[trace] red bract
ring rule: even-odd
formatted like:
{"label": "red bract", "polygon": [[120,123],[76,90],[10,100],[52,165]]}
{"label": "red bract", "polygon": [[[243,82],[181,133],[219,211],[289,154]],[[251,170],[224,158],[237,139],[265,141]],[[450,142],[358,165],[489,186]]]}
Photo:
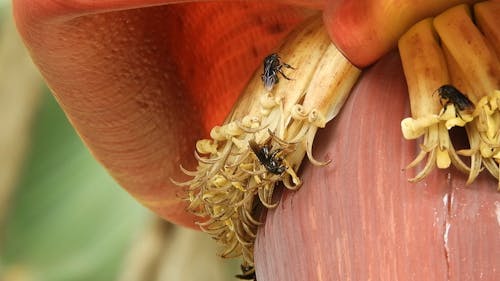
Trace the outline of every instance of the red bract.
{"label": "red bract", "polygon": [[193,225],[193,218],[184,211],[184,204],[177,196],[179,190],[170,182],[170,178],[182,180],[179,167],[181,163],[190,169],[194,163],[193,153],[195,141],[205,136],[214,125],[221,123],[250,77],[266,55],[273,51],[282,39],[303,17],[303,13],[291,7],[261,2],[222,2],[144,7],[164,3],[160,1],[106,1],[88,3],[84,1],[20,1],[14,1],[14,11],[19,30],[34,60],[52,91],[81,137],[94,155],[126,190],[140,202],[168,220],[185,225]]}

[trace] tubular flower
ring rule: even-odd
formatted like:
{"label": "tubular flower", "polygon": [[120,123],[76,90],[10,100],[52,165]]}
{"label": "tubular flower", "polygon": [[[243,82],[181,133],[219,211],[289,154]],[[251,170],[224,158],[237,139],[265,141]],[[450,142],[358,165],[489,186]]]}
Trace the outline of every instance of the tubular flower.
{"label": "tubular flower", "polygon": [[[322,0],[248,1],[175,1],[171,0],[101,1],[44,1],[20,0],[12,1],[18,28],[36,64],[82,139],[118,182],[140,202],[169,221],[193,227],[193,216],[184,212],[183,205],[199,216],[198,225],[221,243],[223,257],[244,256],[243,275],[257,274],[260,280],[382,280],[413,278],[440,280],[459,275],[486,279],[498,272],[494,243],[483,243],[497,237],[498,206],[487,178],[474,181],[474,191],[463,189],[463,178],[450,170],[447,183],[442,183],[443,173],[429,174],[424,183],[411,184],[398,170],[412,161],[415,146],[402,141],[399,121],[406,115],[406,87],[398,55],[393,51],[399,38],[414,24],[462,2],[479,2],[459,0],[403,1],[369,0],[350,1]],[[423,137],[422,151],[411,166],[427,159],[425,167],[413,180],[423,179],[434,166],[442,168],[454,165],[474,179],[484,166],[493,174],[499,175],[498,113],[499,1],[475,4],[473,14],[463,5],[415,27],[411,43],[400,42],[411,97],[413,118],[403,122],[403,134],[409,138]],[[223,124],[212,129],[209,139],[198,141],[194,159],[189,145],[223,120],[258,60],[262,60],[276,44],[311,12],[284,4],[299,4],[321,9],[328,39],[317,20],[302,26],[271,59],[266,88],[258,71]],[[182,170],[191,177],[187,182],[177,182],[185,187],[185,201],[178,199],[178,190],[165,181],[179,176],[178,162],[188,165],[198,161],[195,171]],[[282,183],[291,190],[302,188],[280,200],[280,207],[267,212],[265,226],[261,228],[260,209],[277,206],[275,188]],[[449,127],[465,127],[470,147],[456,151]],[[313,140],[320,160],[335,159],[338,164],[319,169],[300,163],[306,154],[314,164],[325,164],[312,156]],[[338,113],[360,71],[351,65],[369,67],[355,87],[342,114]],[[329,129],[315,137],[315,133],[334,117]],[[259,272],[253,271],[253,247]],[[383,259],[388,266],[375,266]]]}
{"label": "tubular flower", "polygon": [[292,34],[288,38],[279,51],[280,58],[294,68],[286,71],[291,80],[282,80],[269,91],[263,85],[260,72],[256,73],[223,125],[214,127],[210,134],[211,138],[197,141],[195,156],[199,162],[196,171],[182,170],[193,179],[177,185],[187,186],[187,198],[190,204],[188,210],[207,220],[198,222],[199,227],[223,245],[222,257],[236,257],[242,255],[244,261],[242,267],[251,272],[253,265],[253,247],[259,222],[254,213],[261,206],[274,209],[279,202],[273,202],[273,194],[277,183],[282,182],[286,188],[294,190],[301,186],[301,181],[296,173],[305,154],[313,164],[320,165],[328,163],[316,160],[312,155],[312,145],[318,128],[322,128],[337,115],[360,73],[337,49],[331,42],[319,18],[313,18]]}
{"label": "tubular flower", "polygon": [[[500,4],[491,1],[477,4],[473,7],[474,17],[479,20],[474,24],[469,6],[461,5],[451,8],[434,18],[428,18],[417,23],[400,38],[398,45],[407,82],[411,106],[412,117],[404,119],[401,124],[403,134],[406,139],[414,139],[424,136],[420,154],[407,167],[414,167],[427,157],[427,161],[423,169],[409,181],[420,181],[436,166],[441,169],[447,168],[452,164],[459,170],[469,174],[467,183],[471,183],[479,174],[483,165],[498,179],[498,165],[500,141],[499,134],[498,90],[500,86],[500,65],[498,57],[498,33],[493,27],[499,24],[498,19],[493,16],[494,11],[499,11]],[[470,148],[456,151],[453,146],[448,130],[455,126],[464,127],[468,136]],[[466,165],[459,155],[470,157],[470,167]]]}

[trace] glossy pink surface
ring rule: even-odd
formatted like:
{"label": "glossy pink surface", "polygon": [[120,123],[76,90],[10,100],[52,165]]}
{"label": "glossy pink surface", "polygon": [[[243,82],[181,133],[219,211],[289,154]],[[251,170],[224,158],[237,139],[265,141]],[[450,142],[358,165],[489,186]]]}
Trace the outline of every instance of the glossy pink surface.
{"label": "glossy pink surface", "polygon": [[432,172],[424,181],[413,185],[406,180],[415,172],[403,170],[416,154],[418,145],[401,137],[400,120],[410,114],[406,88],[398,54],[392,53],[365,72],[339,116],[320,132],[315,143],[315,156],[319,159],[332,159],[332,163],[325,167],[316,167],[305,161],[301,174],[304,184],[298,192],[285,191],[279,207],[268,212],[264,227],[259,230],[255,254],[258,281],[287,280],[450,280],[498,280],[500,268],[497,257],[500,252],[499,223],[500,195],[496,191],[496,181],[485,173],[471,186],[464,186],[466,176],[452,169]]}

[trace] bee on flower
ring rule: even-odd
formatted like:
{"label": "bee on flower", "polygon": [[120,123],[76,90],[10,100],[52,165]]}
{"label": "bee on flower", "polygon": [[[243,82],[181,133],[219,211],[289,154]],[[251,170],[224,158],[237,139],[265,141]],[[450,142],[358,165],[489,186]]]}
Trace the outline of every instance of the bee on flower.
{"label": "bee on flower", "polygon": [[[428,18],[416,24],[401,37],[398,43],[409,92],[412,116],[401,121],[402,133],[406,139],[415,139],[424,135],[420,153],[407,167],[414,167],[428,156],[424,168],[409,181],[420,181],[436,166],[441,169],[447,168],[452,164],[459,170],[469,175],[467,183],[473,182],[484,166],[494,177],[499,178],[500,146],[500,114],[498,104],[498,90],[500,86],[500,62],[493,48],[495,39],[489,38],[490,34],[481,32],[483,21],[473,22],[468,5],[463,4],[449,9],[435,18]],[[456,151],[448,132],[454,126],[464,127],[467,134],[470,148]],[[475,5],[473,10],[477,18],[482,18],[482,3]],[[431,98],[430,93],[439,94],[439,102]],[[470,165],[465,164],[461,157],[470,157]]]}
{"label": "bee on flower", "polygon": [[272,53],[265,58],[263,64],[263,72],[261,76],[264,86],[267,91],[271,91],[273,89],[274,85],[278,83],[279,81],[278,73],[282,75],[287,81],[292,79],[286,76],[282,69],[283,67],[291,69],[296,69],[288,64],[281,61],[281,59],[278,54]]}

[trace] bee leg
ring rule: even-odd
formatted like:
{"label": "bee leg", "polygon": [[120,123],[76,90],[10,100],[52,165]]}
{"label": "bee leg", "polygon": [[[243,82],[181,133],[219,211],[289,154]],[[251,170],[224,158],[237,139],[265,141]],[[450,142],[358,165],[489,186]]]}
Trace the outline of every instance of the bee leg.
{"label": "bee leg", "polygon": [[460,117],[463,121],[464,120],[460,114],[460,109],[455,103],[454,105],[455,109],[456,117]]}
{"label": "bee leg", "polygon": [[278,71],[285,79],[290,80],[294,80],[290,78],[285,75],[284,73],[280,68]]}
{"label": "bee leg", "polygon": [[440,99],[440,102],[443,107],[443,113],[442,111],[441,115],[445,115],[443,114],[446,112],[448,105],[452,102],[448,101],[443,105]]}
{"label": "bee leg", "polygon": [[284,149],[279,148],[271,152],[270,158],[272,159],[276,157],[275,156],[283,150]]}
{"label": "bee leg", "polygon": [[297,69],[292,66],[286,63],[282,63],[283,66],[287,68],[294,69],[294,70]]}
{"label": "bee leg", "polygon": [[[439,101],[442,107],[446,106],[444,104],[443,106],[443,102],[441,98],[440,97]],[[448,104],[448,103],[449,102],[445,103]]]}

